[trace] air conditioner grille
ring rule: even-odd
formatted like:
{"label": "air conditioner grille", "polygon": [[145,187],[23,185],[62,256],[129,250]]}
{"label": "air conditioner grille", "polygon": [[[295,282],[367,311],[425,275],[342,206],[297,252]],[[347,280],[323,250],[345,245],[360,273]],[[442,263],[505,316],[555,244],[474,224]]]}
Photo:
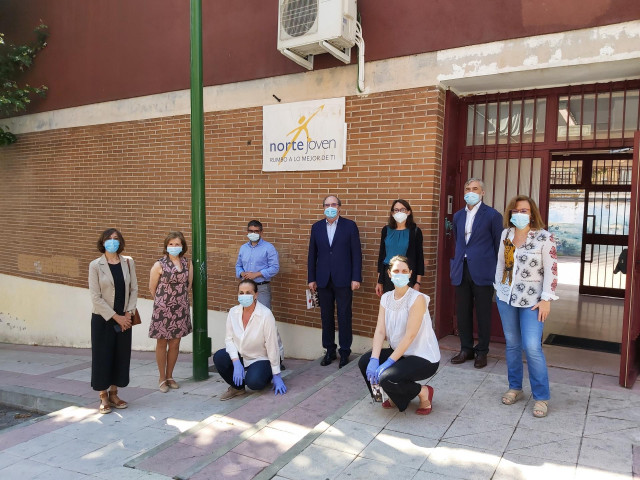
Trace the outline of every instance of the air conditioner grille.
{"label": "air conditioner grille", "polygon": [[282,3],[281,20],[281,26],[288,35],[292,37],[298,37],[307,33],[312,28],[316,21],[318,13],[318,0],[286,0]]}

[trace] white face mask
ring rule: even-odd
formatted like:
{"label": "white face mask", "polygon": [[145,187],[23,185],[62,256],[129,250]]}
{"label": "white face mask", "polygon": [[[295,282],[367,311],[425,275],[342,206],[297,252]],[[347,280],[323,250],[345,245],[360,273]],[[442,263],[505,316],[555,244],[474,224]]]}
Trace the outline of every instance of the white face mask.
{"label": "white face mask", "polygon": [[408,217],[407,213],[402,212],[398,212],[393,214],[393,217],[397,223],[401,223],[405,222]]}
{"label": "white face mask", "polygon": [[248,239],[252,242],[256,242],[260,239],[260,235],[257,233],[248,233],[247,235]]}

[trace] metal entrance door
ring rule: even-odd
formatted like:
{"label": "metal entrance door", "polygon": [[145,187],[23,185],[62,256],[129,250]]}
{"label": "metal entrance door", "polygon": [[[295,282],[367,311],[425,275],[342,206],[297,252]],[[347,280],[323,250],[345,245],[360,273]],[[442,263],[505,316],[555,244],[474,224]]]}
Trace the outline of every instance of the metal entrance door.
{"label": "metal entrance door", "polygon": [[628,262],[626,293],[625,298],[622,341],[621,364],[619,380],[620,385],[628,388],[632,387],[638,375],[640,359],[639,344],[638,338],[640,334],[640,211],[638,204],[640,198],[640,130],[634,134],[633,175],[629,224]]}
{"label": "metal entrance door", "polygon": [[623,298],[625,294],[626,272],[626,259],[629,230],[629,221],[631,202],[631,176],[632,158],[586,158],[583,164],[584,168],[583,174],[585,193],[585,200],[581,260],[581,275],[578,293]]}
{"label": "metal entrance door", "polygon": [[577,250],[579,245],[572,246],[575,241],[579,242],[580,254],[580,270],[579,293],[599,296],[624,297],[626,280],[626,259],[629,230],[629,219],[631,203],[631,175],[632,160],[629,154],[615,155],[608,154],[570,155],[568,160],[565,153],[561,158],[552,160],[551,175],[551,187],[560,197],[565,196],[575,202],[576,213],[582,211],[581,229],[573,237],[569,231],[563,232],[566,238],[559,238],[563,243],[560,247],[568,251]]}

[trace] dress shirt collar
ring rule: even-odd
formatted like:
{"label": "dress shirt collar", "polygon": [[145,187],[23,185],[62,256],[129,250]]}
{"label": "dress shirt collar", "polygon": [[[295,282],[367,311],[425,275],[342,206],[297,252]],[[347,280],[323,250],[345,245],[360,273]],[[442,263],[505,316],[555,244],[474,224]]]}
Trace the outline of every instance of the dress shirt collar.
{"label": "dress shirt collar", "polygon": [[465,205],[465,211],[468,213],[466,214],[471,214],[474,216],[478,211],[482,203],[483,203],[481,199],[471,210],[469,210],[467,205]]}
{"label": "dress shirt collar", "polygon": [[263,239],[262,236],[261,236],[257,243],[254,246],[251,241],[248,241],[247,244],[249,247],[254,248],[262,244],[263,243]]}

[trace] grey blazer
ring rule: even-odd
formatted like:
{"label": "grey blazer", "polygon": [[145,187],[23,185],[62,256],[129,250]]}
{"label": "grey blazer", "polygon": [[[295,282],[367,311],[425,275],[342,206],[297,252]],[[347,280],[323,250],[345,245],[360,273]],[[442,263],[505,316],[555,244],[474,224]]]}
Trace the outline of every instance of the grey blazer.
{"label": "grey blazer", "polygon": [[[109,268],[105,254],[90,263],[88,283],[93,306],[92,313],[101,315],[106,320],[110,320],[116,313],[113,309],[115,297],[115,289],[113,277]],[[125,284],[125,312],[132,312],[136,309],[138,291],[137,278],[135,270],[135,263],[131,257],[120,255],[121,262]]]}

